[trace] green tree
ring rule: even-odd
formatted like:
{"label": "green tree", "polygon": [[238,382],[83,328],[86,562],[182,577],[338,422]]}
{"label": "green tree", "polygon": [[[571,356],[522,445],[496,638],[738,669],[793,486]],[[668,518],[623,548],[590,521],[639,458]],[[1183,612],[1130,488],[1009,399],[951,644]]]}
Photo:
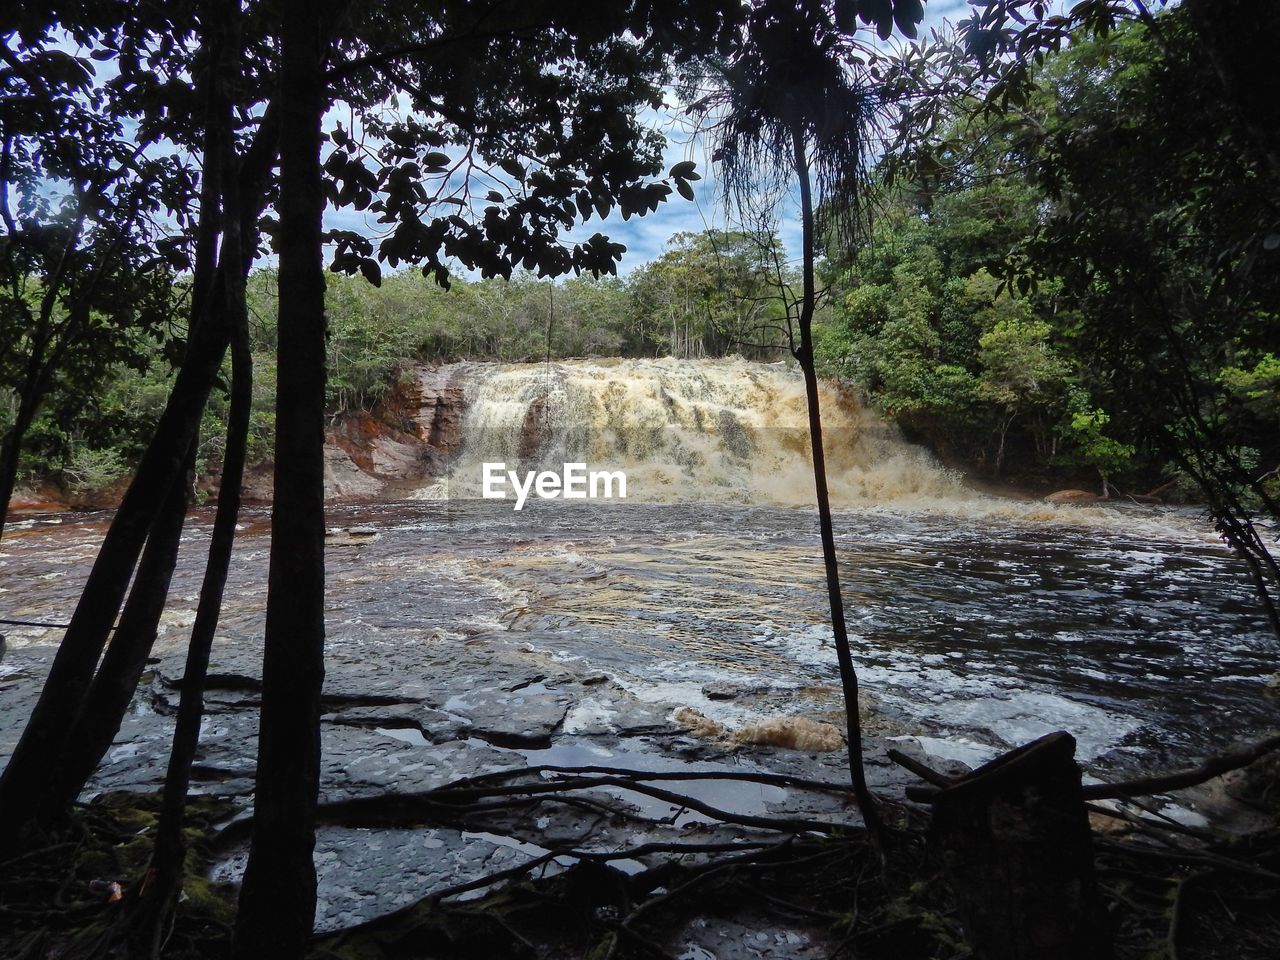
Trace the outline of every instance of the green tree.
{"label": "green tree", "polygon": [[[1003,462],[1007,432],[1013,419],[1029,408],[1038,414],[1056,407],[1070,381],[1070,366],[1051,346],[1051,326],[1044,321],[1014,318],[997,320],[988,332],[980,336],[978,358],[983,370],[978,385],[978,393],[999,407],[1001,420],[999,446],[995,455],[994,474],[999,475]],[[1037,434],[1044,436],[1043,416]]]}
{"label": "green tree", "polygon": [[633,321],[638,338],[673,356],[714,356],[733,352],[756,358],[774,358],[786,346],[784,305],[777,291],[780,273],[785,275],[784,254],[776,234],[765,238],[741,231],[708,231],[673,235],[663,255],[635,272],[628,284],[633,303]]}
{"label": "green tree", "polygon": [[[144,369],[176,308],[170,293],[175,272],[188,264],[182,247],[166,242],[154,219],[165,209],[176,210],[181,220],[192,197],[193,171],[156,148],[163,127],[133,128],[139,116],[131,104],[110,95],[89,61],[64,52],[59,34],[31,8],[0,34],[0,267],[0,430],[0,536],[15,485],[24,439],[46,402],[62,393],[66,403],[84,402],[120,363]],[[102,480],[101,468],[112,456],[81,450],[72,471],[80,482]]]}

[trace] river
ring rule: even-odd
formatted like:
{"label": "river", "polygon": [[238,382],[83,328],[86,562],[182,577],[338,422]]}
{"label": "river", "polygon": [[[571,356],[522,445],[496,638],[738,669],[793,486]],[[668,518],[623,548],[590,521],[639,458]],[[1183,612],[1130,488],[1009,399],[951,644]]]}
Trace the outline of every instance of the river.
{"label": "river", "polygon": [[[973,763],[1049,730],[1064,728],[1078,737],[1081,759],[1094,771],[1174,763],[1256,733],[1275,721],[1275,706],[1262,692],[1276,668],[1275,651],[1240,563],[1193,517],[1183,512],[1063,507],[1052,512],[975,499],[963,514],[878,507],[838,511],[836,529],[855,662],[884,729],[923,737],[928,751]],[[731,726],[778,713],[837,719],[840,706],[815,521],[809,510],[773,506],[535,502],[517,514],[508,502],[468,500],[352,505],[331,509],[329,520],[338,529],[359,524],[377,535],[332,537],[328,559],[330,649],[377,652],[434,636],[465,638],[501,632],[558,660],[609,674],[643,702],[690,707]],[[4,574],[0,597],[7,617],[59,622],[72,610],[105,525],[105,515],[63,515],[16,523],[0,554]],[[269,518],[261,508],[246,514],[219,642],[258,637],[264,607]],[[212,517],[203,510],[191,522],[156,652],[179,649],[194,616],[203,545]],[[57,642],[58,630],[9,627],[11,650]],[[17,671],[13,655],[0,671]]]}
{"label": "river", "polygon": [[[805,445],[803,391],[793,370],[738,361],[585,361],[547,365],[459,365],[421,370],[417,432],[387,455],[330,447],[329,469],[361,482],[381,464],[446,463],[442,476],[395,480],[382,498],[329,504],[323,799],[335,800],[433,788],[463,777],[536,763],[600,763],[643,769],[766,770],[844,781],[843,756],[743,745],[731,736],[758,721],[798,716],[842,726],[842,710]],[[1267,694],[1278,660],[1243,567],[1194,510],[1132,505],[1057,506],[979,495],[899,437],[844,391],[824,391],[838,551],[875,789],[897,794],[912,777],[883,759],[886,746],[971,766],[1057,728],[1073,733],[1087,777],[1177,766],[1277,726],[1277,703]],[[331,824],[320,831],[320,930],[337,929],[535,852],[538,834],[424,828],[382,836]],[[195,787],[247,804],[251,791],[270,525],[267,507],[244,510],[213,660]],[[184,650],[195,612],[212,514],[206,506],[191,514],[149,673],[92,788],[155,788],[163,776]],[[108,513],[62,513],[12,522],[0,547],[0,616],[57,624],[70,617],[110,518]],[[485,462],[524,472],[579,463],[628,474],[627,498],[498,500],[480,498]],[[9,651],[0,666],[0,759],[12,749],[62,633],[58,627],[5,626]],[[775,788],[709,781],[684,785],[708,804],[745,813],[786,812],[848,820],[848,808]],[[730,735],[699,740],[673,721],[690,707]],[[213,875],[234,880],[243,866],[243,849],[223,857]],[[676,831],[692,815],[657,803]],[[597,844],[631,843],[637,836],[604,832]],[[1174,814],[1202,823],[1195,801]]]}
{"label": "river", "polygon": [[[446,469],[387,501],[330,506],[330,525],[371,527],[376,537],[332,537],[328,556],[330,649],[387,649],[433,635],[457,638],[500,631],[562,661],[605,672],[641,700],[695,709],[726,725],[780,713],[839,719],[807,453],[804,395],[799,376],[782,364],[665,359],[420,367],[418,435],[438,438],[444,392],[456,398]],[[849,392],[826,385],[822,397],[842,576],[855,659],[873,703],[869,720],[891,731],[920,736],[929,751],[973,762],[1044,732],[1063,727],[1078,736],[1081,759],[1094,770],[1165,763],[1216,748],[1275,723],[1275,706],[1262,691],[1277,669],[1275,652],[1242,567],[1192,509],[1048,505],[981,497],[884,424]],[[87,574],[108,515],[64,514],[14,523],[0,549],[0,610],[9,618],[65,621]],[[628,473],[627,499],[549,500],[479,500],[483,463],[500,461],[512,469],[560,469],[568,460]],[[221,640],[258,637],[264,607],[269,515],[260,507],[244,515]],[[195,610],[208,510],[193,516],[157,650],[180,649]],[[57,630],[9,628],[11,648],[56,642]]]}

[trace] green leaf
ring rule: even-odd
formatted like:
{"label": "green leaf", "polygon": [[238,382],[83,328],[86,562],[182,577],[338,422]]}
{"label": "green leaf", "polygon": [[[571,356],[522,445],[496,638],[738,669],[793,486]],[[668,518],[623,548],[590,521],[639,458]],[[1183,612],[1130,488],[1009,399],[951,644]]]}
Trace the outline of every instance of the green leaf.
{"label": "green leaf", "polygon": [[686,180],[678,179],[675,182],[676,189],[683,198],[691,202],[695,200],[695,195],[693,189]]}

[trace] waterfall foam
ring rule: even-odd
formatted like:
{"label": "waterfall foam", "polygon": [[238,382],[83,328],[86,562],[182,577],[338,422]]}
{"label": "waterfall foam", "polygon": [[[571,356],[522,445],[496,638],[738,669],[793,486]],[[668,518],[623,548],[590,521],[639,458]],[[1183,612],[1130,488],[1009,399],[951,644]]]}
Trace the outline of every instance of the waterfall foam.
{"label": "waterfall foam", "polygon": [[[504,462],[512,470],[559,470],[565,462],[584,462],[591,469],[624,470],[628,479],[628,499],[650,502],[727,502],[802,505],[814,502],[803,380],[793,367],[740,360],[621,359],[527,364],[467,364],[451,380],[462,383],[466,401],[462,449],[448,473],[448,496],[479,497],[484,463]],[[827,383],[822,389],[824,435],[833,503],[852,505],[919,499],[931,501],[966,496],[957,477],[940,467],[922,448],[908,444],[849,391]],[[442,495],[439,485],[421,494],[428,498]]]}

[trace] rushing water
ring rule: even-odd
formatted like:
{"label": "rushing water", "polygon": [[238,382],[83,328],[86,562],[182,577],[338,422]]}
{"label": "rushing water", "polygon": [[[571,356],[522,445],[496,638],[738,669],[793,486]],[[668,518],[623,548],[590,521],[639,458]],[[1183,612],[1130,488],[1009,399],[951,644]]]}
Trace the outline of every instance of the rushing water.
{"label": "rushing water", "polygon": [[[688,705],[730,726],[781,712],[837,720],[840,704],[805,446],[803,393],[793,370],[740,362],[606,361],[533,365],[462,365],[431,377],[459,376],[468,398],[463,449],[450,476],[407,501],[331,508],[334,527],[371,526],[377,537],[333,537],[328,556],[329,647],[376,659],[379,649],[422,643],[435,634],[506,638],[613,677],[639,698],[675,708]],[[928,750],[974,761],[1053,729],[1068,729],[1093,770],[1170,763],[1254,734],[1276,722],[1276,706],[1263,692],[1277,668],[1276,652],[1240,564],[1193,513],[1147,508],[1051,507],[978,497],[838,390],[824,393],[846,610],[873,730],[921,736]],[[0,616],[65,621],[93,559],[106,519],[82,514],[14,523],[0,548]],[[510,502],[473,499],[482,462],[492,459],[528,470],[579,460],[629,473],[628,501],[532,501],[517,513]],[[259,635],[266,591],[267,515],[260,510],[245,517],[220,635],[228,640]],[[210,517],[202,512],[190,525],[159,644],[161,651],[185,642],[194,611]],[[57,642],[59,630],[8,628],[13,646]]]}
{"label": "rushing water", "polygon": [[[1232,556],[1184,515],[1125,515],[1067,508],[1054,521],[1030,520],[993,501],[962,516],[879,509],[842,511],[836,520],[848,614],[863,684],[877,699],[870,719],[892,732],[921,734],[934,751],[976,761],[996,747],[1065,727],[1079,738],[1081,757],[1096,769],[1169,762],[1249,736],[1275,721],[1275,707],[1261,692],[1276,668],[1275,652],[1242,570]],[[330,515],[335,524],[371,524],[379,536],[350,543],[336,540],[329,552],[329,643],[360,646],[373,658],[382,645],[420,642],[434,631],[480,636],[504,629],[538,649],[612,675],[643,700],[694,707],[728,724],[778,712],[828,716],[839,707],[815,523],[809,511],[769,506],[536,503],[519,514],[501,502],[470,501],[341,508]],[[88,570],[102,526],[92,518],[21,529],[3,547],[5,613],[33,619],[65,617]],[[253,517],[241,540],[223,636],[252,635],[259,627],[265,595],[265,518]],[[200,564],[189,561],[178,571],[161,647],[184,641],[194,609]],[[57,631],[10,628],[14,644],[54,641]],[[709,684],[732,684],[749,694],[725,701],[705,696]],[[200,516],[190,541],[204,540],[210,518]]]}

